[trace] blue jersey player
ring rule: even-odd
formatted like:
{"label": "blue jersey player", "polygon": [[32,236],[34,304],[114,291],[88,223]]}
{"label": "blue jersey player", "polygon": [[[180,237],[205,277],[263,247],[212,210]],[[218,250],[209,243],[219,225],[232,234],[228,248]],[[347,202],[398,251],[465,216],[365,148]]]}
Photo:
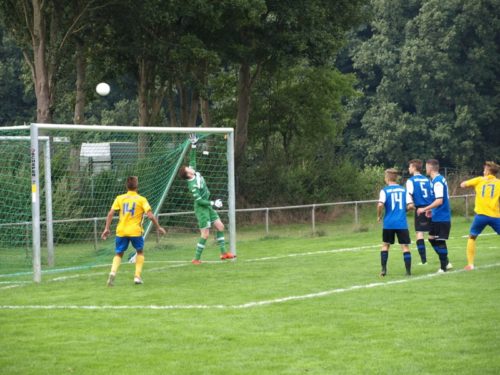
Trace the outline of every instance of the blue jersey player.
{"label": "blue jersey player", "polygon": [[446,240],[448,240],[451,227],[451,211],[449,198],[448,187],[446,180],[443,176],[439,174],[439,162],[435,159],[426,160],[426,172],[431,178],[431,184],[434,196],[434,201],[429,205],[417,209],[417,214],[419,214],[431,211],[432,215],[431,223],[429,233],[429,241],[439,257],[440,263],[440,268],[437,272],[445,272],[453,267],[449,261]]}
{"label": "blue jersey player", "polygon": [[413,208],[412,199],[404,187],[400,186],[397,182],[398,172],[394,169],[387,169],[385,172],[385,181],[387,185],[380,191],[379,200],[377,207],[377,219],[379,223],[382,219],[383,210],[385,210],[383,221],[383,226],[381,256],[381,271],[380,276],[384,277],[387,273],[387,264],[390,245],[394,244],[396,235],[403,251],[403,257],[406,270],[406,275],[411,275],[411,255],[409,245],[411,243],[406,214],[407,210]]}
{"label": "blue jersey player", "polygon": [[[417,159],[409,160],[408,170],[411,176],[406,183],[406,188],[411,197],[416,208],[424,207],[430,205],[434,200],[433,193],[430,180],[426,176],[422,175],[422,170],[423,164],[421,160]],[[431,220],[431,211],[418,214],[415,210],[414,224],[416,235],[416,244],[421,260],[421,264],[427,264],[426,252],[426,248],[424,240],[424,233],[429,232]]]}

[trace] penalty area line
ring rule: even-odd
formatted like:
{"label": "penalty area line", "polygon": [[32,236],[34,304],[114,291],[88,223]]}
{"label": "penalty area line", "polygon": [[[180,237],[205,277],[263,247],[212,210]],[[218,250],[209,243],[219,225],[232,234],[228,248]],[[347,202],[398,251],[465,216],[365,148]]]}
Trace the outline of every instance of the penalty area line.
{"label": "penalty area line", "polygon": [[478,270],[499,267],[500,263],[496,263],[478,267],[473,271],[458,270],[445,273],[435,273],[384,282],[379,282],[367,284],[355,285],[349,287],[332,289],[319,292],[301,295],[289,296],[267,300],[257,301],[253,301],[241,304],[235,304],[231,305],[219,304],[210,305],[206,304],[176,305],[96,305],[0,305],[0,310],[207,310],[211,309],[216,310],[232,310],[245,309],[278,304],[294,301],[298,301],[318,298],[359,290],[383,287],[430,279],[436,277],[441,277],[449,275],[453,275],[465,272],[475,272]]}

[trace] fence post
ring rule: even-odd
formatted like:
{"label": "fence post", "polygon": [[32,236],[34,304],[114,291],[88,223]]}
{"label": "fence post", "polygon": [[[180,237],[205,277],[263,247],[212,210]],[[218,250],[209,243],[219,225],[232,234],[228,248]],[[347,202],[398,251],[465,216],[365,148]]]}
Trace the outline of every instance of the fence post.
{"label": "fence post", "polygon": [[98,248],[98,239],[97,222],[98,218],[94,217],[94,245],[96,252]]}
{"label": "fence post", "polygon": [[265,208],[265,219],[266,231],[266,235],[270,234],[269,233],[269,208]]}
{"label": "fence post", "polygon": [[469,208],[468,195],[465,195],[465,218],[468,219],[469,215]]}
{"label": "fence post", "polygon": [[312,234],[314,235],[316,233],[315,224],[315,209],[316,205],[314,203],[312,206],[311,218],[312,220]]}
{"label": "fence post", "polygon": [[355,224],[356,226],[359,225],[359,220],[358,207],[358,203],[356,200],[354,208]]}

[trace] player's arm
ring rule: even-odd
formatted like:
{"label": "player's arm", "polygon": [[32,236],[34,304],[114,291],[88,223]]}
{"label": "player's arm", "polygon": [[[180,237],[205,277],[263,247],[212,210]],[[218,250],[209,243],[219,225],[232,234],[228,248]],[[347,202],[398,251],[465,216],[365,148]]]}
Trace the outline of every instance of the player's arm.
{"label": "player's arm", "polygon": [[434,186],[434,190],[435,200],[429,205],[428,206],[419,208],[417,211],[418,214],[425,213],[429,211],[442,205],[444,201],[443,196],[444,192],[444,188],[442,184],[443,183],[436,183]]}
{"label": "player's arm", "polygon": [[157,219],[151,210],[147,211],[146,215],[152,222],[155,225],[157,232],[163,235],[164,235],[166,234],[166,230],[162,227],[160,225]]}
{"label": "player's arm", "polygon": [[111,208],[108,213],[106,217],[105,229],[103,231],[101,235],[102,240],[106,240],[110,233],[110,226],[115,212],[114,208]]}
{"label": "player's arm", "polygon": [[189,139],[189,140],[191,144],[190,158],[189,165],[191,167],[196,171],[197,170],[196,151],[198,139],[196,135],[197,134],[190,134]]}
{"label": "player's arm", "polygon": [[463,188],[473,187],[475,186],[477,182],[480,178],[475,178],[471,179],[464,181],[460,183],[460,187]]}
{"label": "player's arm", "polygon": [[198,188],[194,185],[191,190],[194,199],[196,204],[203,207],[215,206],[217,208],[222,208],[223,204],[221,200],[222,199],[216,199],[215,201],[207,200],[202,198]]}
{"label": "player's arm", "polygon": [[408,179],[406,183],[406,189],[408,193],[413,198],[414,188],[412,180]]}
{"label": "player's arm", "polygon": [[377,207],[377,222],[380,222],[382,220],[382,216],[384,204],[380,202],[378,202]]}
{"label": "player's arm", "polygon": [[379,200],[377,206],[377,222],[380,222],[382,219],[383,208],[386,200],[386,195],[384,190],[382,189],[380,192],[379,196]]}
{"label": "player's arm", "polygon": [[436,208],[442,205],[443,203],[443,198],[436,198],[431,204],[425,207],[418,208],[417,211],[418,214],[430,212],[433,208]]}
{"label": "player's arm", "polygon": [[407,211],[416,209],[414,203],[412,199],[412,195],[407,191],[406,196],[406,203],[407,201],[406,209]]}

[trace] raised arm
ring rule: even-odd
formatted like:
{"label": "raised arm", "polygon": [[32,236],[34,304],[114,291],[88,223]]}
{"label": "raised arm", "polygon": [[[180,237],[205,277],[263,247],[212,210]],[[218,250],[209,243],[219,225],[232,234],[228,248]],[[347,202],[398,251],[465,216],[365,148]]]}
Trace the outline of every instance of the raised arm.
{"label": "raised arm", "polygon": [[195,135],[197,134],[190,134],[189,136],[189,140],[191,144],[190,159],[189,165],[192,168],[196,171],[197,170],[196,155],[196,151],[198,139],[199,138]]}

